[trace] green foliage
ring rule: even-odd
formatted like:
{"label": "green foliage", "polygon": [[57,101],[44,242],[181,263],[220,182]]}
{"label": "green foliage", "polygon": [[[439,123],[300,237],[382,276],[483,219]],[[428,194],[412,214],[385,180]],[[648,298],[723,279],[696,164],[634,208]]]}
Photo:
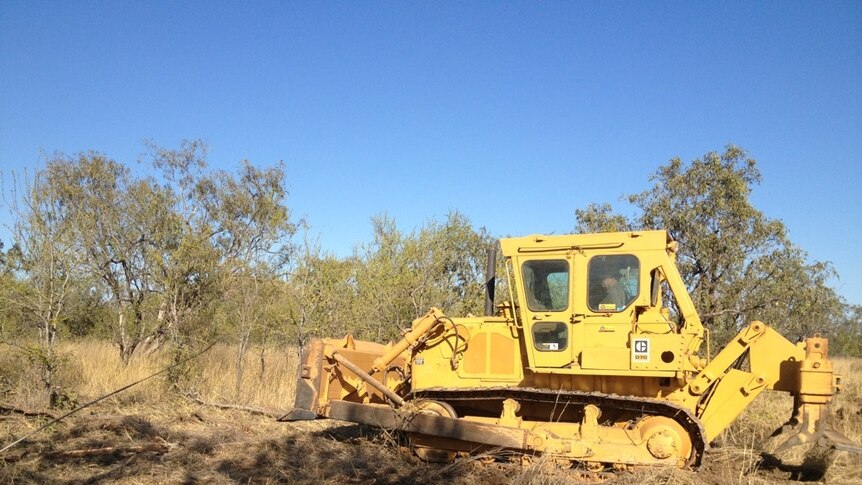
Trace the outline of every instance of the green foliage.
{"label": "green foliage", "polygon": [[378,341],[395,337],[415,319],[422,315],[434,305],[449,313],[459,315],[481,311],[483,300],[482,276],[487,248],[491,241],[484,230],[474,230],[467,218],[456,212],[451,212],[443,223],[432,220],[413,233],[403,234],[397,229],[393,220],[385,216],[373,218],[374,236],[372,243],[360,249],[358,256],[360,263],[357,275],[358,296],[360,303],[369,313],[365,317],[371,326],[363,329],[366,335]]}
{"label": "green foliage", "polygon": [[58,196],[58,191],[45,174],[40,172],[32,179],[14,183],[11,207],[17,219],[13,229],[14,246],[4,257],[4,268],[0,290],[0,304],[7,310],[5,316],[15,315],[19,320],[17,329],[37,342],[30,348],[31,362],[39,367],[41,381],[49,396],[49,405],[53,407],[60,404],[62,395],[56,376],[60,358],[55,351],[55,346],[69,312],[71,296],[81,278],[81,261],[73,252],[74,242],[72,237],[78,220]]}
{"label": "green foliage", "polygon": [[[149,145],[152,164],[160,177],[135,176],[128,167],[94,151],[73,156],[55,155],[26,187],[26,210],[21,210],[15,244],[20,250],[19,271],[28,284],[17,285],[41,303],[42,320],[53,319],[54,334],[58,323],[74,336],[109,330],[125,362],[140,348],[153,349],[170,340],[179,347],[193,340],[212,336],[211,316],[234,279],[254,271],[272,279],[290,258],[290,238],[296,230],[287,207],[283,165],[260,169],[245,161],[238,173],[206,170],[206,147],[200,141],[184,142],[175,150]],[[53,307],[47,289],[55,292]],[[18,286],[9,284],[2,286],[10,291]]]}
{"label": "green foliage", "polygon": [[475,230],[467,218],[456,212],[451,212],[443,222],[432,220],[408,234],[399,230],[394,220],[386,216],[372,218],[374,236],[371,242],[356,249],[352,257],[341,259],[320,252],[319,245],[306,239],[289,279],[290,297],[289,319],[299,344],[303,345],[310,336],[352,334],[361,338],[382,341],[398,337],[403,329],[434,305],[456,315],[480,312],[483,304],[483,275],[486,251],[491,239],[483,229]]}
{"label": "green foliage", "polygon": [[358,261],[354,258],[341,259],[331,255],[322,253],[318,241],[310,239],[307,234],[297,254],[296,265],[290,273],[286,289],[288,293],[284,300],[284,312],[291,329],[291,339],[302,349],[312,336],[331,336],[351,332],[357,333],[362,326],[367,325],[368,317],[359,318],[357,281]]}
{"label": "green foliage", "polygon": [[156,325],[146,312],[150,298],[154,298],[161,290],[158,267],[163,260],[163,249],[175,244],[182,220],[169,210],[175,199],[172,191],[157,184],[152,180],[134,178],[127,167],[98,153],[91,152],[72,157],[59,155],[50,160],[39,174],[51,192],[52,201],[65,210],[57,221],[71,224],[71,230],[64,236],[68,242],[68,255],[82,262],[85,273],[97,282],[100,294],[114,307],[115,319],[112,323],[113,334],[124,360],[128,360],[134,351],[153,330]]}
{"label": "green foliage", "polygon": [[620,232],[634,229],[631,222],[621,215],[614,214],[612,206],[608,203],[603,203],[599,204],[591,203],[584,209],[576,209],[575,213],[577,222],[575,232],[580,233],[611,232]]}
{"label": "green foliage", "polygon": [[818,332],[829,334],[841,328],[842,301],[827,283],[835,274],[830,264],[822,262],[807,263],[807,254],[792,243],[782,222],[770,219],[752,205],[749,196],[753,186],[762,181],[755,160],[748,157],[743,149],[730,144],[723,153],[711,152],[687,164],[675,157],[650,177],[655,186],[643,193],[631,195],[625,198],[640,213],[629,219],[614,213],[609,204],[595,205],[576,211],[577,231],[611,231],[635,228],[666,229],[680,244],[677,263],[703,321],[711,330],[716,342],[724,342],[749,320],[762,319],[790,338],[795,339]]}
{"label": "green foliage", "polygon": [[862,306],[858,305],[845,305],[839,322],[833,326],[830,335],[830,351],[838,355],[853,356],[857,357],[862,356]]}

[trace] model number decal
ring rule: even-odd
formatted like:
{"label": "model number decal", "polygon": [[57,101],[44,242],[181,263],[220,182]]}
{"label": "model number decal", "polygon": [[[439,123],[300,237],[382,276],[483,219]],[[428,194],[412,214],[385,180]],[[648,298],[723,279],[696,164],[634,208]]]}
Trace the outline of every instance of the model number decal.
{"label": "model number decal", "polygon": [[632,363],[648,363],[649,361],[650,350],[649,347],[649,338],[636,338],[632,340]]}

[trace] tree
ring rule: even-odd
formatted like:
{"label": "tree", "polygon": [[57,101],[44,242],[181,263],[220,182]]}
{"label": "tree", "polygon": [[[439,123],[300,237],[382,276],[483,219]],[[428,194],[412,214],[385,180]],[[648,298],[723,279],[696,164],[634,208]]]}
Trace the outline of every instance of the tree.
{"label": "tree", "polygon": [[360,262],[356,278],[360,305],[369,312],[362,320],[371,324],[365,330],[370,338],[377,340],[396,337],[400,331],[433,306],[441,307],[445,311],[455,314],[480,313],[483,302],[483,273],[487,248],[491,240],[484,229],[475,230],[467,218],[456,212],[451,212],[443,224],[433,220],[407,235],[400,232],[392,219],[384,216],[373,218],[374,236],[372,243],[361,248],[357,257]]}
{"label": "tree", "polygon": [[455,315],[464,315],[470,313],[480,313],[483,309],[484,275],[487,251],[493,240],[487,233],[484,228],[474,229],[469,219],[456,211],[448,213],[446,220],[442,223],[432,220],[420,229],[414,245],[415,259],[414,275],[419,276],[416,287],[411,296],[416,318],[424,314],[430,306],[437,306]]}
{"label": "tree", "polygon": [[240,401],[246,374],[246,357],[251,347],[256,345],[260,351],[260,377],[264,377],[265,361],[264,356],[267,348],[284,333],[286,318],[278,312],[281,308],[280,302],[286,297],[284,283],[276,278],[250,271],[240,273],[232,278],[232,284],[226,287],[217,309],[216,318],[224,327],[224,331],[220,332],[222,336],[233,339],[236,343],[236,370],[234,386],[234,398]]}
{"label": "tree", "polygon": [[[81,262],[75,250],[75,242],[72,234],[78,221],[57,196],[56,188],[47,178],[37,174],[31,183],[24,182],[20,199],[13,194],[12,208],[18,218],[14,227],[14,246],[6,255],[8,259],[5,265],[5,283],[2,288],[3,307],[17,308],[25,326],[37,332],[39,337],[36,347],[23,348],[29,360],[39,366],[43,386],[48,394],[49,407],[57,407],[66,400],[66,396],[56,383],[56,373],[62,361],[55,348],[60,329],[64,322],[70,295],[81,274]],[[21,278],[12,277],[10,266],[14,266]]]}
{"label": "tree", "polygon": [[124,362],[128,362],[138,346],[153,338],[159,326],[157,319],[151,317],[153,297],[162,291],[156,268],[163,260],[163,249],[177,244],[182,221],[172,210],[176,198],[170,189],[160,186],[151,179],[134,179],[127,167],[96,152],[87,152],[74,157],[59,155],[51,160],[40,173],[51,192],[52,202],[65,210],[62,216],[65,224],[70,225],[69,237],[75,257],[84,262],[88,273],[99,280],[107,298],[114,307],[116,317],[112,325],[115,341]]}
{"label": "tree", "polygon": [[[218,256],[221,280],[227,300],[234,303],[230,312],[235,321],[238,339],[236,389],[238,396],[243,378],[245,356],[253,337],[267,338],[272,327],[267,310],[278,296],[275,280],[281,277],[295,251],[291,239],[297,228],[285,203],[286,195],[284,165],[261,170],[245,160],[237,177],[223,170],[199,179],[190,195],[192,206],[201,208],[189,214],[191,228],[197,240],[201,234],[207,236],[208,241],[198,241],[199,245],[212,248]],[[188,287],[189,281],[180,279],[181,284],[172,288],[179,292]]]}
{"label": "tree", "polygon": [[806,263],[806,253],[791,243],[782,221],[770,219],[753,206],[749,198],[753,186],[760,184],[761,176],[754,160],[741,148],[730,144],[722,153],[710,152],[686,165],[678,157],[661,166],[649,180],[655,184],[650,190],[627,196],[625,200],[639,210],[639,214],[629,219],[613,213],[610,204],[592,205],[576,212],[578,231],[627,230],[631,228],[664,229],[680,244],[677,263],[703,321],[718,341],[725,341],[750,319],[763,319],[791,337],[800,337],[816,328],[826,329],[828,324],[822,310],[835,304],[839,299],[826,283],[834,273],[829,263]]}
{"label": "tree", "polygon": [[316,239],[305,237],[288,278],[290,298],[286,299],[293,337],[302,348],[311,336],[334,335],[350,333],[359,338],[381,341],[398,337],[403,329],[434,305],[456,315],[481,311],[486,251],[491,239],[484,229],[475,230],[467,218],[456,212],[451,212],[443,222],[432,220],[407,234],[399,230],[394,220],[384,215],[372,218],[374,236],[372,241],[356,248],[352,257],[340,258],[322,252]]}
{"label": "tree", "polygon": [[114,309],[112,332],[123,361],[127,362],[139,348],[157,348],[170,339],[179,346],[196,336],[206,335],[208,323],[217,303],[236,278],[250,273],[275,275],[290,257],[290,238],[295,231],[287,205],[283,165],[260,170],[246,161],[238,173],[206,170],[206,149],[201,141],[185,141],[175,151],[149,144],[153,167],[159,171],[159,178],[135,176],[129,168],[97,152],[87,152],[74,157],[57,155],[37,174],[46,189],[46,202],[58,211],[52,223],[64,229],[63,241],[74,257],[69,261],[80,261],[86,274],[98,281],[96,289]]}
{"label": "tree", "polygon": [[625,217],[614,213],[611,204],[607,203],[596,204],[591,202],[585,209],[576,209],[575,213],[577,224],[574,232],[582,233],[603,232],[622,232],[632,230],[632,222]]}
{"label": "tree", "polygon": [[357,285],[358,260],[352,257],[342,259],[322,252],[318,240],[312,238],[306,233],[299,248],[295,266],[290,273],[288,283],[288,296],[285,300],[288,319],[291,325],[293,337],[301,352],[312,336],[330,336],[349,333],[363,332],[362,326],[368,322],[370,309],[357,307],[358,290]]}
{"label": "tree", "polygon": [[862,357],[862,306],[858,305],[844,305],[839,324],[834,326],[834,330],[830,336],[830,350],[839,355]]}

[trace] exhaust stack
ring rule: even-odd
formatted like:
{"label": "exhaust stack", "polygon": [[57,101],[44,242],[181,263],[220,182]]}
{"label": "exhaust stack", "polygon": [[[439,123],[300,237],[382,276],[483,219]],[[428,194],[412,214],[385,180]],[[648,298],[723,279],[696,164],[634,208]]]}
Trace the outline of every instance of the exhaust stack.
{"label": "exhaust stack", "polygon": [[495,287],[496,275],[496,265],[497,251],[496,244],[495,244],[488,247],[487,256],[485,291],[486,298],[485,299],[484,316],[494,316],[494,310]]}

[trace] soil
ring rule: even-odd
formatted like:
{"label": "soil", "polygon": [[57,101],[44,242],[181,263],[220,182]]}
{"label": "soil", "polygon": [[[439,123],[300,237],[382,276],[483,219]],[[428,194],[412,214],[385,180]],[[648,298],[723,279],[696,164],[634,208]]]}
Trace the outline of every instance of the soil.
{"label": "soil", "polygon": [[[182,402],[160,409],[101,406],[68,418],[0,455],[0,483],[50,483],[73,484],[108,483],[206,483],[403,484],[420,483],[439,484],[582,483],[581,474],[540,460],[529,466],[503,461],[484,463],[478,459],[461,459],[449,464],[427,464],[406,451],[404,437],[356,424],[327,420],[281,423],[269,418],[235,410],[224,410]],[[697,472],[664,469],[622,473],[611,478],[604,483],[640,483],[724,485],[730,483],[797,483],[799,479],[827,480],[831,483],[859,483],[858,467],[839,467],[843,475],[813,477],[774,467],[750,450],[713,448]],[[45,423],[48,418],[7,415],[0,415],[0,444],[6,444]]]}

